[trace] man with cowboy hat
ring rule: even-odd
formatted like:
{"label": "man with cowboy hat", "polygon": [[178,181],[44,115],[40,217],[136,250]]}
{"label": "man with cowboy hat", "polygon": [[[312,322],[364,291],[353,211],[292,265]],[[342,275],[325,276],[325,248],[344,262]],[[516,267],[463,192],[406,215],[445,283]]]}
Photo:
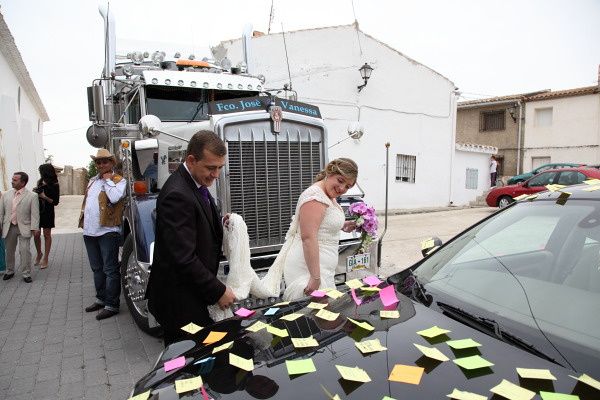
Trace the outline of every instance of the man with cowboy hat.
{"label": "man with cowboy hat", "polygon": [[116,161],[115,157],[107,150],[103,148],[98,150],[96,156],[89,156],[94,160],[98,174],[89,180],[82,206],[82,213],[79,226],[83,228],[83,237],[93,275],[96,292],[96,301],[91,305],[85,308],[86,312],[99,311],[95,318],[99,320],[111,317],[119,312],[120,282],[120,272],[118,258],[118,251],[121,240],[120,229],[125,199],[126,187],[126,180],[121,176],[113,172]]}

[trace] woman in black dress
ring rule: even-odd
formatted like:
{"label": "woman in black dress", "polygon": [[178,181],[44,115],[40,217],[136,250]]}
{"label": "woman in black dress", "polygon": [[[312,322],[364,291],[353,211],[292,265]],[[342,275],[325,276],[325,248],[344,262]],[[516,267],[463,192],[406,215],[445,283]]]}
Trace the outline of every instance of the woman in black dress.
{"label": "woman in black dress", "polygon": [[[52,243],[51,230],[55,225],[55,217],[54,208],[59,202],[60,193],[57,176],[54,167],[50,163],[39,165],[40,178],[38,181],[37,186],[34,190],[39,195],[40,229],[34,235],[34,241],[37,252],[37,256],[34,265],[40,265],[40,269],[45,269],[48,265],[48,259]],[[41,250],[41,242],[40,231],[43,231],[44,241],[44,254]]]}

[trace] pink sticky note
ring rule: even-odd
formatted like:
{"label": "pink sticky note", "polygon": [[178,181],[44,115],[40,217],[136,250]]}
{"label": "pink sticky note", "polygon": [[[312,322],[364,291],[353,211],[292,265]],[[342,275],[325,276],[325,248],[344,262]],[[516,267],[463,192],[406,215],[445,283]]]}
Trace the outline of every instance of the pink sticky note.
{"label": "pink sticky note", "polygon": [[399,301],[396,295],[394,285],[390,285],[379,291],[379,292],[381,300],[384,306],[389,306],[398,302]]}
{"label": "pink sticky note", "polygon": [[186,357],[182,356],[171,360],[164,363],[164,368],[165,372],[169,372],[170,371],[181,367],[185,365],[185,358]]}
{"label": "pink sticky note", "polygon": [[254,314],[256,312],[242,307],[235,312],[235,314],[241,317],[248,317]]}
{"label": "pink sticky note", "polygon": [[351,289],[351,295],[353,299],[357,306],[362,304],[362,300],[358,298],[356,294],[355,289]]}
{"label": "pink sticky note", "polygon": [[321,298],[326,296],[326,292],[320,290],[316,290],[311,293],[311,296]]}
{"label": "pink sticky note", "polygon": [[379,280],[376,276],[372,275],[363,279],[363,282],[369,285],[370,286],[378,286],[382,281]]}

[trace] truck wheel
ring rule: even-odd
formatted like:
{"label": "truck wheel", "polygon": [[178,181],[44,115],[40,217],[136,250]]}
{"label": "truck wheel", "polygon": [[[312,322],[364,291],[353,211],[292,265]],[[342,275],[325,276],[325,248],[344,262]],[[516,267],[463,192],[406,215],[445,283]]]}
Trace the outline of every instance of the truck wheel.
{"label": "truck wheel", "polygon": [[129,311],[138,327],[145,332],[153,336],[159,336],[162,331],[161,327],[149,327],[148,316],[147,300],[144,299],[145,291],[149,275],[136,261],[133,246],[133,239],[132,235],[128,235],[124,243],[123,248],[121,262],[121,281],[124,297]]}
{"label": "truck wheel", "polygon": [[504,208],[511,204],[511,203],[515,201],[509,196],[501,196],[498,200],[498,207],[500,208]]}

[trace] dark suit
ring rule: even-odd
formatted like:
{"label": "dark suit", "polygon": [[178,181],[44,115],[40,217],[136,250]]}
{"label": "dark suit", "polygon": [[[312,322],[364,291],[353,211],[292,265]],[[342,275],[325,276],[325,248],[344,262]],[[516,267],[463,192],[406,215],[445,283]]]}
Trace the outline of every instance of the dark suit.
{"label": "dark suit", "polygon": [[221,251],[223,232],[213,199],[209,195],[210,205],[204,201],[193,179],[182,164],[168,179],[160,191],[157,203],[157,219],[154,258],[146,294],[150,311],[162,326],[165,334],[165,345],[184,338],[187,334],[179,328],[191,322],[204,327],[213,323],[207,311],[207,305],[215,304],[224,293],[227,287],[216,278]]}

